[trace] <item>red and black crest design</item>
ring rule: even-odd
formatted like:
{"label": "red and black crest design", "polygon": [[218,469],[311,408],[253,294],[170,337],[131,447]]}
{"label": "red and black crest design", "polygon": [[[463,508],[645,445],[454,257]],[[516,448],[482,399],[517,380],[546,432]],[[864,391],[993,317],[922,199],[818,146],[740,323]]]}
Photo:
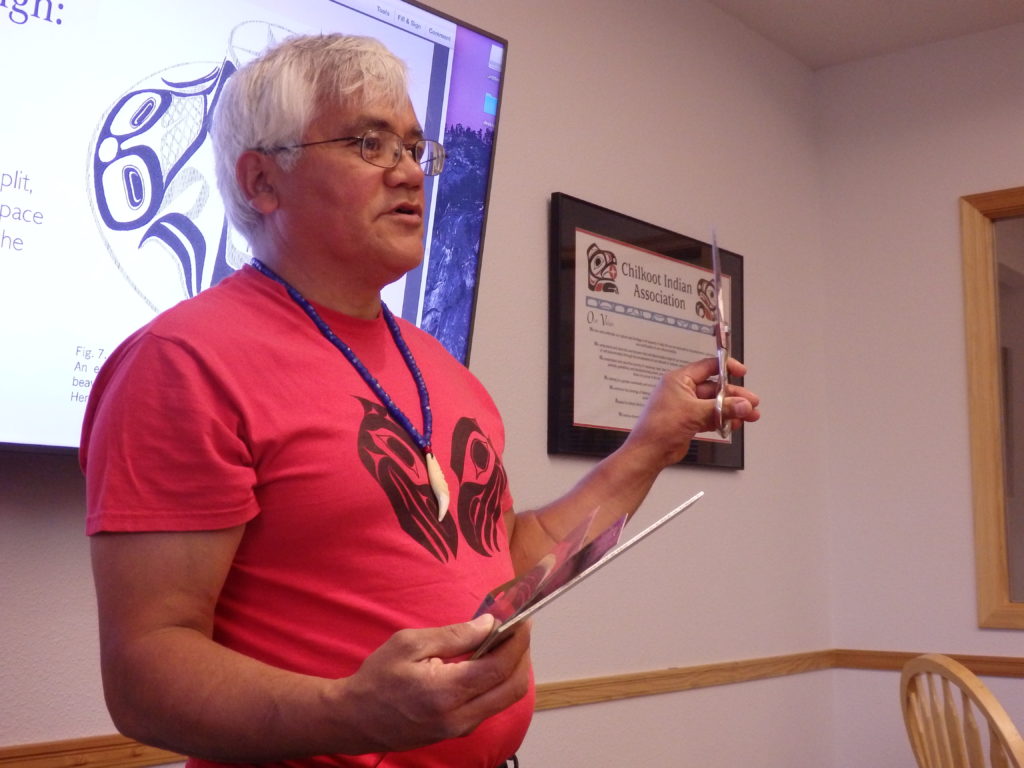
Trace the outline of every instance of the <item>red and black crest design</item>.
{"label": "red and black crest design", "polygon": [[438,505],[430,486],[422,452],[406,431],[392,419],[383,405],[358,397],[365,411],[358,433],[357,443],[360,460],[386,494],[401,528],[440,561],[446,562],[457,555],[458,533],[453,515],[446,515],[444,520],[438,520]]}
{"label": "red and black crest design", "polygon": [[618,273],[617,266],[617,258],[612,251],[600,248],[596,243],[592,243],[587,250],[588,280],[588,286],[591,291],[602,292],[618,293],[618,287],[615,281]]}
{"label": "red and black crest design", "polygon": [[507,476],[497,454],[475,420],[463,417],[456,425],[452,439],[451,465],[459,482],[459,488],[456,514],[463,537],[471,547],[482,555],[490,556],[499,550],[499,527],[501,523],[501,500],[507,488]]}
{"label": "red and black crest design", "polygon": [[392,419],[383,405],[358,397],[364,412],[357,439],[357,449],[361,462],[387,496],[400,528],[440,561],[448,562],[457,556],[460,536],[476,552],[489,557],[500,550],[501,500],[507,488],[507,476],[495,449],[475,420],[464,417],[458,421],[451,436],[451,468],[458,480],[452,489],[452,511],[442,520],[438,521],[438,504],[430,487],[423,454],[411,436]]}
{"label": "red and black crest design", "polygon": [[697,286],[697,291],[698,299],[696,307],[696,312],[699,317],[706,320],[716,320],[717,298],[713,281],[706,279],[699,279]]}

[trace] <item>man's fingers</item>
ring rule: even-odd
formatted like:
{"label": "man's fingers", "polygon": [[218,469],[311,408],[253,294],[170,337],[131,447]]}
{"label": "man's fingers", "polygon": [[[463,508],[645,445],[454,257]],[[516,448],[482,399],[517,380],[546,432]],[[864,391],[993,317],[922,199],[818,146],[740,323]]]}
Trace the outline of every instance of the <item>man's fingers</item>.
{"label": "man's fingers", "polygon": [[404,645],[403,650],[398,652],[404,656],[409,656],[416,660],[427,660],[433,658],[449,660],[467,656],[476,650],[490,634],[496,619],[489,614],[484,614],[470,621],[436,628],[420,630],[407,630],[396,633],[395,641]]}
{"label": "man's fingers", "polygon": [[[718,370],[717,359],[714,357],[709,357],[691,363],[679,370],[691,378],[694,383],[698,386],[705,382],[710,377],[717,374]],[[730,367],[730,373],[732,372]]]}
{"label": "man's fingers", "polygon": [[445,646],[444,650],[434,655],[449,659],[472,653],[483,643],[490,634],[495,624],[495,618],[489,614],[483,614],[470,621],[441,628],[442,645]]}
{"label": "man's fingers", "polygon": [[730,375],[740,377],[745,375],[747,371],[747,367],[740,361],[730,356],[727,361],[727,370]]}
{"label": "man's fingers", "polygon": [[530,622],[525,622],[511,631],[511,636],[479,659],[459,664],[466,676],[464,690],[476,690],[477,694],[463,703],[459,710],[459,717],[474,724],[497,712],[502,711],[521,699],[529,692],[531,670],[529,649],[530,643]]}

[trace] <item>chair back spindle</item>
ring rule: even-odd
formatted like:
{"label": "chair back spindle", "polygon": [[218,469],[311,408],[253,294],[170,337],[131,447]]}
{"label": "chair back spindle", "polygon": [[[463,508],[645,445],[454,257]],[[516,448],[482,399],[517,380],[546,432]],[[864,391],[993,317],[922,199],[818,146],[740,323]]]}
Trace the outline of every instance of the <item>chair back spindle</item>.
{"label": "chair back spindle", "polygon": [[908,737],[919,768],[1024,768],[1024,740],[1002,706],[988,688],[969,670],[954,659],[938,654],[927,654],[913,659],[904,666],[901,677],[901,700]]}

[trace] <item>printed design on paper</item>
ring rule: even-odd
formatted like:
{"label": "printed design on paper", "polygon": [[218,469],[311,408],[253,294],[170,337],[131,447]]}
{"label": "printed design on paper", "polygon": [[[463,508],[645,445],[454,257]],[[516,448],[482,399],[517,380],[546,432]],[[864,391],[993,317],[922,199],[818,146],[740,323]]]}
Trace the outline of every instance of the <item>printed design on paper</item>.
{"label": "printed design on paper", "polygon": [[158,312],[207,288],[240,267],[247,259],[247,246],[228,226],[214,177],[210,131],[213,111],[226,81],[240,67],[269,45],[290,34],[289,30],[268,23],[252,21],[238,25],[231,33],[227,54],[218,62],[195,62],[176,64],[142,79],[120,96],[102,117],[89,153],[88,193],[104,243],[118,270],[148,306]]}
{"label": "printed design on paper", "polygon": [[588,287],[591,291],[598,292],[619,293],[616,281],[618,273],[617,258],[612,251],[600,248],[596,243],[592,243],[587,249]]}

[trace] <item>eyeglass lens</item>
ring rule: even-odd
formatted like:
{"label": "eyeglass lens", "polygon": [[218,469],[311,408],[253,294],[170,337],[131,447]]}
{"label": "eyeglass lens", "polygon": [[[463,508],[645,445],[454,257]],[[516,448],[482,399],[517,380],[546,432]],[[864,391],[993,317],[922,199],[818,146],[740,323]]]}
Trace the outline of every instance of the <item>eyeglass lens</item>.
{"label": "eyeglass lens", "polygon": [[[361,156],[367,162],[381,167],[390,168],[397,166],[406,147],[403,143],[402,138],[393,132],[380,130],[369,130],[363,136],[361,144]],[[439,174],[443,168],[445,156],[443,146],[433,140],[421,140],[414,143],[411,147],[413,159],[420,165],[426,175],[431,176]]]}

